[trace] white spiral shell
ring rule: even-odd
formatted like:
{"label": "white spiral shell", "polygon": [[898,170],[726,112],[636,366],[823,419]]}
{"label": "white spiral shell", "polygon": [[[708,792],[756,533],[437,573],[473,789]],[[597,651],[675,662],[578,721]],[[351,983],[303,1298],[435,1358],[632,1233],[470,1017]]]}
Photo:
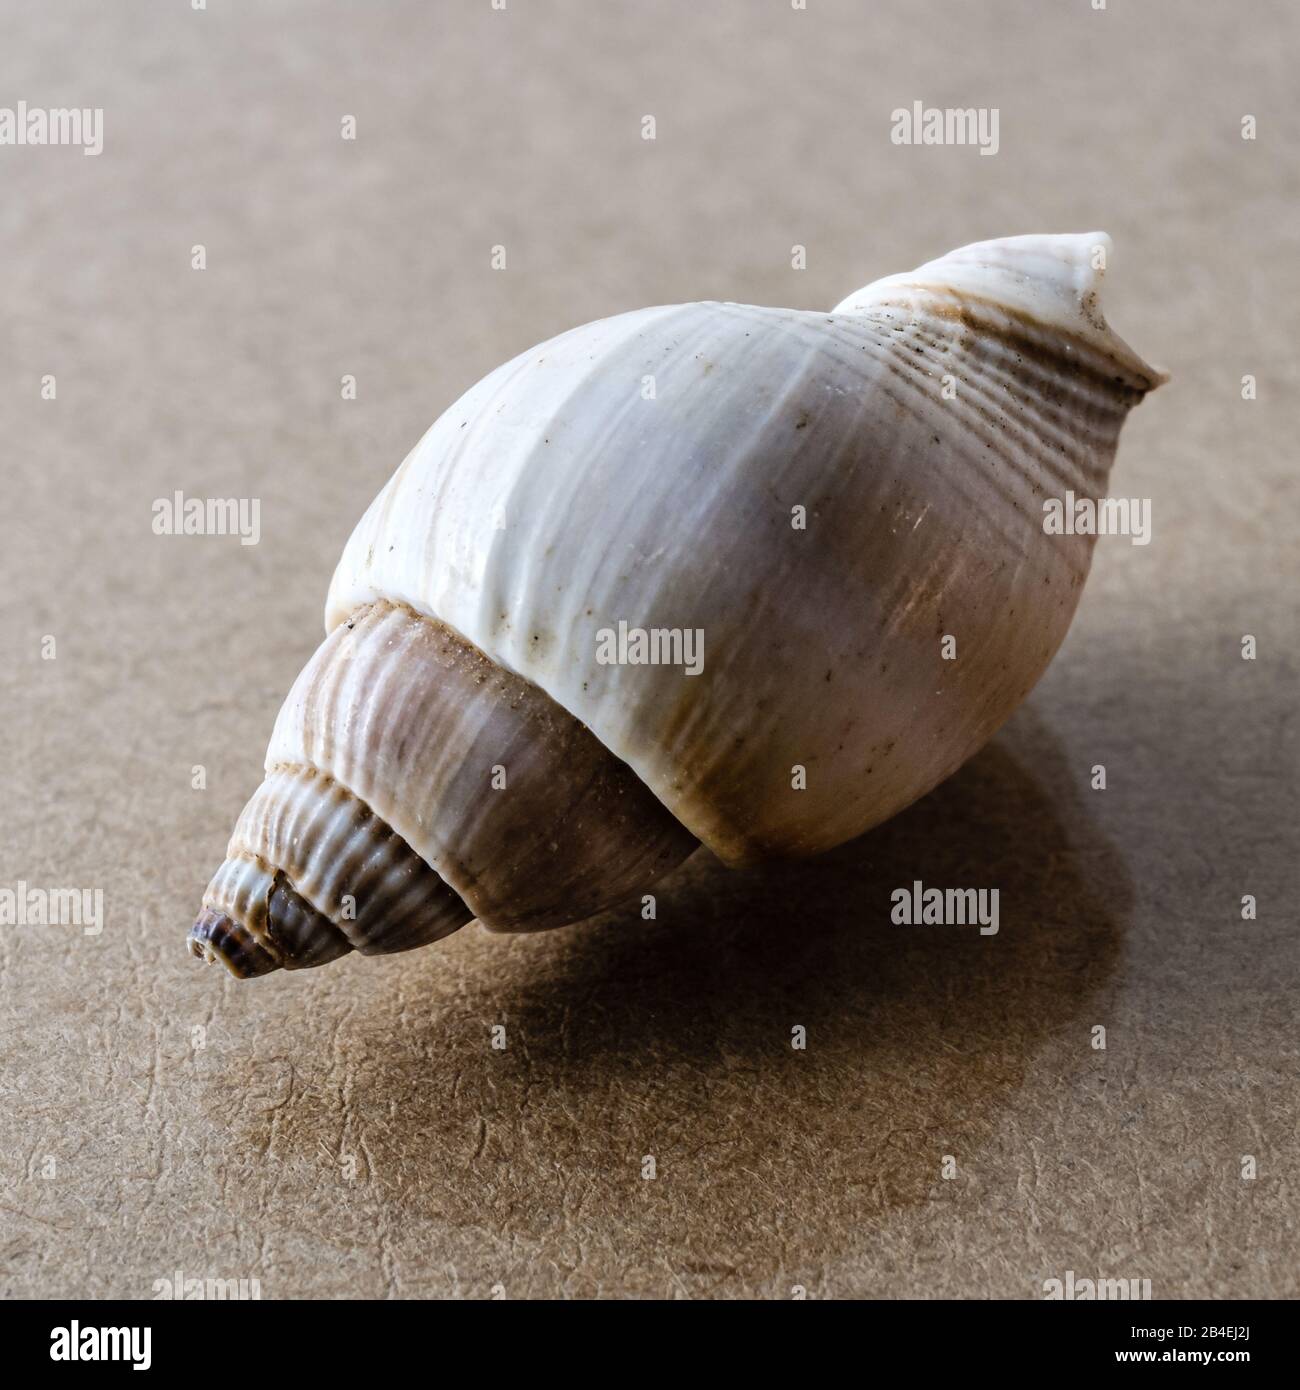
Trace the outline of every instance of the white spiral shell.
{"label": "white spiral shell", "polygon": [[[474,386],[432,426],[358,524],[334,576],[326,611],[327,637],[295,682],[274,726],[263,783],[243,812],[190,935],[192,951],[244,977],[426,945],[474,918],[497,930],[535,930],[585,918],[648,886],[702,842],[728,862],[817,853],[861,833],[925,793],[980,748],[1030,689],[1064,638],[1091,560],[1092,535],[1047,533],[1043,503],[1103,494],[1126,412],[1162,379],[1107,329],[1096,299],[1110,240],[1099,234],[983,242],[866,288],[826,313],[707,303],[642,310],[583,326],[522,354]],[[669,641],[656,662],[637,659],[636,637]]]}

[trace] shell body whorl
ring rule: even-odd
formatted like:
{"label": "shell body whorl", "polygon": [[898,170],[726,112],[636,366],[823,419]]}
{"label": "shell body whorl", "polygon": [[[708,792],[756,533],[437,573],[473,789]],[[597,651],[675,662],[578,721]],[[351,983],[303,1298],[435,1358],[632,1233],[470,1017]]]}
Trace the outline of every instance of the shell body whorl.
{"label": "shell body whorl", "polygon": [[[588,725],[704,843],[729,862],[820,852],[882,821],[942,780],[985,742],[1034,684],[1064,637],[1090,563],[1091,536],[1044,536],[1042,502],[1047,496],[1103,494],[1126,411],[1161,379],[1104,327],[1090,255],[1110,242],[1100,235],[1015,238],[968,248],[862,291],[828,314],[710,302],[643,310],[579,327],[519,356],[482,380],[436,421],[359,523],[336,570],[325,615],[329,627],[372,598],[388,597],[435,616]],[[643,629],[698,629],[706,651],[702,673],[684,677],[679,667],[601,664],[599,635],[623,623]],[[955,636],[961,659],[944,660],[939,639]],[[792,790],[792,768],[806,768],[806,790]]]}

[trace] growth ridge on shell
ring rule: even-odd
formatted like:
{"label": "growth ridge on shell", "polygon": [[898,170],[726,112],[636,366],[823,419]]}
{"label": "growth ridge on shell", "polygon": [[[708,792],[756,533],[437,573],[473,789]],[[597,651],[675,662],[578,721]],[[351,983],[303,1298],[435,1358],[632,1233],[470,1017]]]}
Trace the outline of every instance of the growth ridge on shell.
{"label": "growth ridge on shell", "polygon": [[1169,374],[1148,364],[1109,327],[1101,308],[1102,283],[1113,253],[1113,240],[1103,231],[1066,234],[1034,234],[970,243],[907,272],[883,277],[842,300],[833,312],[856,312],[913,289],[951,295],[973,305],[988,304],[1081,341],[1114,360],[1118,367],[1150,390],[1167,381]]}

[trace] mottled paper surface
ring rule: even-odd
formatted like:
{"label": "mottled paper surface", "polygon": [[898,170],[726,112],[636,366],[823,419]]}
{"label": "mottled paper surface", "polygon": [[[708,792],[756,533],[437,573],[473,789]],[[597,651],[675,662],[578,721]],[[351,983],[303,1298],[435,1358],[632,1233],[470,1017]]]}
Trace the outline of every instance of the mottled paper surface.
{"label": "mottled paper surface", "polygon": [[[102,888],[105,925],[1,928],[0,1292],[145,1297],[175,1277],[257,1279],[262,1296],[768,1296],[1039,1297],[1054,1276],[1148,1278],[1155,1297],[1297,1295],[1296,1051],[1297,323],[1295,8],[1201,3],[1087,4],[532,5],[228,6],[2,8],[3,100],[103,108],[104,149],[0,148],[0,438],[4,439],[0,882]],[[1103,538],[1075,626],[1043,683],[992,745],[951,782],[881,830],[813,864],[733,875],[702,853],[662,886],[655,923],[629,908],[582,927],[519,940],[470,929],[422,953],[239,984],[187,957],[183,935],[259,768],[278,703],[319,639],[327,579],[353,522],[434,415],[498,361],[574,323],[645,304],[712,298],[813,307],[979,237],[1096,227],[1115,237],[1106,308],[1120,333],[1174,376],[1126,425],[1112,487],[1152,501],[1152,543]],[[890,892],[913,881],[1000,888],[999,934],[890,924]],[[892,145],[889,112],[916,102],[1000,109],[999,152]],[[260,499],[260,539],[154,536],[150,506],[175,493]]]}

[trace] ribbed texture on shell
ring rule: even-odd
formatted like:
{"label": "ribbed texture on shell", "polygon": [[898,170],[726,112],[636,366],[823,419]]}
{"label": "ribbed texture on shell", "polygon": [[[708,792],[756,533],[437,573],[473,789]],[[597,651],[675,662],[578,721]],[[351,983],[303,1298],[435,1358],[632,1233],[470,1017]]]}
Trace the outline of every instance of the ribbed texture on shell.
{"label": "ribbed texture on shell", "polygon": [[297,766],[273,768],[240,814],[224,860],[204,894],[204,910],[190,935],[197,954],[223,961],[237,976],[261,975],[277,968],[299,969],[324,964],[354,950],[366,955],[394,953],[425,945],[453,932],[473,916],[463,902],[368,806],[315,768]]}
{"label": "ribbed texture on shell", "polygon": [[[270,845],[258,797],[245,812],[235,838],[260,836],[267,857],[288,865],[300,813],[321,817],[321,803],[307,787],[289,801],[279,779],[281,766],[313,768],[360,800],[450,886],[485,925],[508,930],[539,929],[586,917],[647,886],[696,847],[696,842],[617,759],[580,724],[533,686],[498,668],[451,631],[406,609],[380,604],[359,611],[328,638],[297,680],[280,713],[267,755],[266,804],[275,806],[276,843]],[[346,881],[329,855],[315,855],[292,875],[322,907]],[[404,903],[401,865],[387,866],[370,863],[377,898],[392,902],[398,932]],[[418,911],[418,892],[408,904]]]}
{"label": "ribbed texture on shell", "polygon": [[346,936],[301,898],[277,867],[243,854],[231,854],[220,866],[204,894],[203,911],[190,934],[191,946],[210,959],[220,959],[237,977],[259,976],[279,968],[305,968],[333,961],[351,949]]}
{"label": "ribbed texture on shell", "polygon": [[387,954],[427,944],[453,932],[473,916],[456,893],[443,882],[386,822],[362,801],[314,767],[273,767],[242,813],[232,836],[231,851],[247,852],[281,868],[302,896],[334,924],[352,948],[363,954]]}
{"label": "ribbed texture on shell", "polygon": [[1059,351],[1066,343],[1106,364],[1106,376],[1118,370],[1139,392],[1151,391],[1168,377],[1144,361],[1110,328],[1100,310],[1100,295],[1106,267],[1114,251],[1109,235],[1099,231],[1081,234],[1027,235],[969,244],[906,273],[885,278],[846,298],[832,312],[837,313],[868,311],[892,298],[915,303],[928,295],[959,299],[965,304],[986,306],[1049,335]]}
{"label": "ribbed texture on shell", "polygon": [[[1036,681],[1064,637],[1090,563],[1091,537],[1044,535],[1044,498],[1104,493],[1122,419],[1158,375],[1096,329],[1095,278],[1079,261],[1086,238],[1025,238],[983,252],[975,288],[966,262],[950,286],[932,263],[921,283],[880,282],[833,315],[710,303],[651,309],[584,326],[524,354],[480,382],[437,421],[359,523],[334,576],[326,622],[333,628],[360,605],[384,597],[440,619],[506,669],[520,673],[592,730],[696,836],[729,861],[822,851],[889,817],[951,773],[992,735]],[[619,626],[700,631],[706,656],[699,676],[668,665],[602,665],[600,635]],[[956,638],[957,659],[943,659],[943,637]]]}
{"label": "ribbed texture on shell", "polygon": [[[953,479],[961,503],[996,526],[1028,514],[1035,524],[1027,539],[1036,540],[1041,531],[1041,499],[1071,491],[1078,495],[1104,495],[1123,420],[1144,393],[1110,361],[1086,344],[999,310],[997,306],[963,299],[957,295],[926,292],[863,309],[862,317],[877,333],[869,352],[888,377],[875,383],[880,394],[911,419],[924,419],[933,410],[934,383],[951,376],[954,399],[940,400],[962,429],[964,454],[980,464],[965,480]],[[1086,575],[1088,555],[1074,555],[1075,565]]]}

